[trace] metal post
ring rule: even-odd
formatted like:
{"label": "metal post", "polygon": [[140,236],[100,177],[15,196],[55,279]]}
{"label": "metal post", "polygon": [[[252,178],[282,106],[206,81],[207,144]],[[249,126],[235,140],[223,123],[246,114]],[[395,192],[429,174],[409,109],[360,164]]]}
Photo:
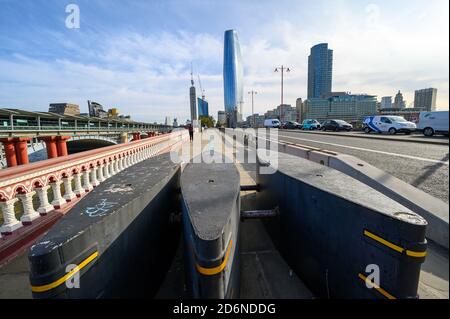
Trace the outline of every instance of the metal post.
{"label": "metal post", "polygon": [[274,72],[279,72],[277,71],[281,70],[281,96],[280,113],[280,122],[282,122],[282,112],[283,104],[284,86],[284,71],[289,72],[291,72],[290,71],[289,67],[284,67],[282,64],[281,67],[277,67]]}
{"label": "metal post", "polygon": [[248,91],[248,94],[251,94],[252,98],[252,115],[253,121],[252,128],[253,128],[255,124],[254,107],[254,95],[258,93],[257,92],[253,90],[252,89],[249,93]]}

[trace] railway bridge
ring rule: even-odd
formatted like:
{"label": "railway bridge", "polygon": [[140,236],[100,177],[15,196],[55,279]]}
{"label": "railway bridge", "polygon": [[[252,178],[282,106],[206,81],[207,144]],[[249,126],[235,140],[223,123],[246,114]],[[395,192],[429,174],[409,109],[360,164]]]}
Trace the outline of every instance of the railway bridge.
{"label": "railway bridge", "polygon": [[168,132],[171,128],[165,125],[154,123],[153,124],[122,119],[108,118],[99,118],[84,116],[62,115],[49,112],[34,112],[17,109],[0,108],[0,140],[2,147],[0,154],[0,167],[11,167],[30,163],[29,155],[45,149],[47,158],[53,158],[110,145],[124,143],[130,140],[138,140],[142,137],[146,137]]}

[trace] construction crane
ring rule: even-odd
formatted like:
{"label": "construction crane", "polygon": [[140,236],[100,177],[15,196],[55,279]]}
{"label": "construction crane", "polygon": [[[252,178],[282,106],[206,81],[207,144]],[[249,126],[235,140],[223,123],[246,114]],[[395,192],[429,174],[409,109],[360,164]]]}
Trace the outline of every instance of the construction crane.
{"label": "construction crane", "polygon": [[199,84],[202,96],[202,100],[205,100],[205,92],[202,88],[200,77],[199,73],[198,76]]}

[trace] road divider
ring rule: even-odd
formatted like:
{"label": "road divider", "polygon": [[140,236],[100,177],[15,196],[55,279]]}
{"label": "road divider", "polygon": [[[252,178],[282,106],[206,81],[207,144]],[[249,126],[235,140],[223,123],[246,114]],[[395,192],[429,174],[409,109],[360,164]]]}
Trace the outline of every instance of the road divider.
{"label": "road divider", "polygon": [[[341,154],[300,144],[290,143],[286,143],[282,141],[270,140],[272,142],[278,143],[278,150],[279,152],[296,156],[330,167],[342,172],[380,192],[415,212],[425,218],[429,224],[427,228],[427,238],[447,249],[449,248],[449,208],[448,204],[397,178],[351,155]],[[265,140],[260,137],[258,143]]]}
{"label": "road divider", "polygon": [[290,266],[308,285],[321,298],[392,299],[404,299],[417,298],[417,292],[421,265],[425,259],[427,246],[425,236],[427,223],[424,218],[372,188],[349,176],[334,169],[289,154],[279,153],[276,173],[272,174],[257,174],[257,183],[261,186],[261,190],[257,195],[258,205],[265,207],[278,207],[279,215],[265,224],[271,234],[278,234],[278,247]]}

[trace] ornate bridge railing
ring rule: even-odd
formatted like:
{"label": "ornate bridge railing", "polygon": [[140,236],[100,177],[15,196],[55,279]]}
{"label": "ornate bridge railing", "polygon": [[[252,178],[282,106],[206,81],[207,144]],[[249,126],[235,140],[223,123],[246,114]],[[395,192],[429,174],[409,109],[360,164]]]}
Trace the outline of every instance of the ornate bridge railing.
{"label": "ornate bridge railing", "polygon": [[[16,232],[39,220],[39,218],[76,201],[106,179],[131,166],[150,157],[169,151],[174,146],[181,143],[186,137],[186,132],[179,131],[171,133],[135,141],[128,143],[110,146],[66,156],[54,158],[25,165],[8,168],[0,171],[0,236],[3,241]],[[15,217],[22,212],[21,218]]]}

